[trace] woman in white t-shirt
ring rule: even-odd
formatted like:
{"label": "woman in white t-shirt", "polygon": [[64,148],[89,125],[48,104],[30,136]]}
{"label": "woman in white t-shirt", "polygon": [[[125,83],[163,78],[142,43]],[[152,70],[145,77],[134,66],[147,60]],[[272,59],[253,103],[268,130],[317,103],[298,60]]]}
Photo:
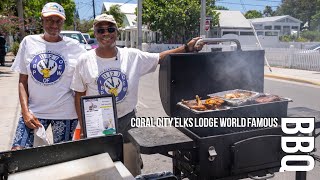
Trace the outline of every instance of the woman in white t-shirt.
{"label": "woman in white t-shirt", "polygon": [[191,52],[195,50],[200,50],[203,46],[193,47],[199,38],[195,38],[185,45],[178,48],[162,52],[163,53],[153,53],[143,52],[137,49],[129,48],[117,48],[115,44],[117,37],[118,28],[112,15],[103,14],[96,17],[94,21],[94,33],[99,45],[99,47],[84,54],[79,58],[79,62],[76,67],[71,87],[76,93],[76,107],[79,119],[81,117],[80,106],[80,97],[86,95],[96,95],[111,94],[115,95],[117,104],[118,126],[118,131],[124,135],[124,161],[125,165],[134,176],[138,175],[141,171],[140,166],[140,157],[136,148],[129,141],[127,134],[129,129],[131,129],[130,122],[131,118],[135,116],[135,109],[138,97],[138,86],[140,77],[155,70],[160,60],[164,59],[165,56],[171,53],[176,53]]}
{"label": "woman in white t-shirt", "polygon": [[73,90],[69,89],[74,71],[79,55],[87,51],[79,46],[79,42],[70,38],[60,37],[60,32],[66,19],[63,7],[57,3],[48,3],[43,7],[41,15],[42,22],[45,33],[42,35],[31,35],[24,38],[21,43],[16,57],[12,66],[12,70],[20,73],[19,80],[19,96],[21,107],[21,114],[12,147],[13,150],[28,147],[33,147],[34,137],[34,129],[41,128],[47,128],[51,123],[53,134],[53,143],[72,140],[72,135],[77,123],[77,113],[75,112]]}

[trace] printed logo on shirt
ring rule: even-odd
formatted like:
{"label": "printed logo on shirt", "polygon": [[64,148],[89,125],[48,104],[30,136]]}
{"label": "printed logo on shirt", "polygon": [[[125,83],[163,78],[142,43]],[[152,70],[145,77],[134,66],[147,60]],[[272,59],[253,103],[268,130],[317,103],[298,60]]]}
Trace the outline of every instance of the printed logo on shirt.
{"label": "printed logo on shirt", "polygon": [[30,64],[30,66],[31,74],[34,80],[40,84],[45,85],[50,85],[55,83],[58,82],[64,72],[66,67],[66,63],[62,56],[56,53],[50,52],[46,52],[44,53],[40,53],[36,55],[35,55]]}
{"label": "printed logo on shirt", "polygon": [[98,88],[99,92],[100,95],[109,94],[109,95],[113,94],[116,98],[117,103],[118,102],[121,102],[125,97],[127,93],[128,89],[128,85],[126,75],[123,73],[122,73],[120,69],[107,69],[109,70],[102,71],[102,73],[98,76],[97,81]]}

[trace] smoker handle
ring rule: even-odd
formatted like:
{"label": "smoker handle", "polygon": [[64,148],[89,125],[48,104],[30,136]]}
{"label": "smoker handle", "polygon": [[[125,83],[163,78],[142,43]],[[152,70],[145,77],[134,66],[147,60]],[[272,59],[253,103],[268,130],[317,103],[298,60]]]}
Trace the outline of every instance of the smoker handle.
{"label": "smoker handle", "polygon": [[241,46],[239,40],[235,39],[218,38],[217,38],[201,38],[203,39],[199,39],[196,43],[195,46],[199,45],[197,44],[203,42],[207,44],[209,44],[215,42],[235,42],[237,46],[237,51],[241,51]]}
{"label": "smoker handle", "polygon": [[273,178],[275,175],[274,173],[269,173],[271,174],[266,174],[266,175],[261,177],[257,176],[252,176],[254,175],[248,174],[248,176],[249,178],[255,180],[265,180]]}

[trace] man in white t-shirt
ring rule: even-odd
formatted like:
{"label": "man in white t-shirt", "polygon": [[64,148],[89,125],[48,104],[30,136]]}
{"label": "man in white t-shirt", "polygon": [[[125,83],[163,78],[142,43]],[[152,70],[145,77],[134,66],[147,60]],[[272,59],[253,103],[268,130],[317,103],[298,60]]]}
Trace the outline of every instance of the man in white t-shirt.
{"label": "man in white t-shirt", "polygon": [[24,38],[21,43],[16,57],[11,69],[20,73],[19,80],[19,96],[21,107],[21,114],[12,147],[13,150],[33,146],[34,133],[34,129],[44,126],[45,130],[51,123],[53,134],[53,143],[72,140],[72,134],[77,124],[77,114],[74,105],[74,94],[70,87],[71,81],[79,55],[87,51],[79,46],[79,42],[70,38],[60,36],[60,32],[66,19],[63,7],[57,3],[52,2],[46,4],[42,10],[41,17],[44,30],[44,34],[38,35],[30,35]]}
{"label": "man in white t-shirt", "polygon": [[118,30],[115,19],[110,15],[103,14],[96,17],[94,21],[94,33],[99,45],[99,47],[84,54],[79,58],[79,62],[76,67],[71,87],[76,93],[76,107],[79,119],[81,117],[80,106],[80,97],[86,95],[92,95],[115,94],[117,104],[116,105],[118,118],[118,131],[124,135],[124,163],[131,173],[135,176],[141,173],[140,164],[140,157],[136,148],[129,142],[128,135],[128,130],[131,129],[130,122],[131,118],[135,116],[135,108],[137,104],[139,78],[148,73],[155,71],[158,63],[167,55],[171,53],[182,53],[202,49],[202,44],[198,47],[193,47],[199,38],[195,38],[188,43],[181,47],[159,53],[153,53],[143,52],[137,49],[131,48],[117,48],[116,46],[117,32]]}

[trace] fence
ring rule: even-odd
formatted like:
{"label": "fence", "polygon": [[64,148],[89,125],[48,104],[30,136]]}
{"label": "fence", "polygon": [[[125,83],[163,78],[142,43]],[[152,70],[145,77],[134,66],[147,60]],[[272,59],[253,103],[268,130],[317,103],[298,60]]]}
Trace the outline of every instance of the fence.
{"label": "fence", "polygon": [[[291,45],[291,48],[264,48],[266,57],[271,67],[272,66],[304,70],[319,71],[320,73],[320,52],[318,51],[309,50],[294,48]],[[142,46],[143,51],[154,52],[162,52],[162,51],[179,47],[182,44],[145,44],[145,42]],[[210,51],[215,48],[221,49],[219,50],[226,51],[235,50],[236,46],[233,44],[224,43],[226,44],[214,45],[210,45],[204,46],[203,51]],[[261,49],[256,45],[249,46],[242,46],[242,50],[246,51],[249,50],[256,50]]]}
{"label": "fence", "polygon": [[298,69],[316,71],[320,71],[320,51],[304,50],[292,48],[266,48],[265,50],[265,54],[270,66],[275,66],[287,68]]}

